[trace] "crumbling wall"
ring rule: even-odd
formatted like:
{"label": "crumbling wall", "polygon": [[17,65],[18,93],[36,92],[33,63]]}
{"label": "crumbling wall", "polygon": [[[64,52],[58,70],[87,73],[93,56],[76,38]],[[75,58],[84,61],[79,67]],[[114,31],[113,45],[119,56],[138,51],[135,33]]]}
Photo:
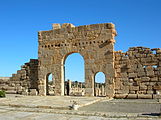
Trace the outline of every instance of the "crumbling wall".
{"label": "crumbling wall", "polygon": [[5,89],[11,90],[15,88],[9,87],[9,85],[10,77],[0,77],[0,90],[7,90]]}
{"label": "crumbling wall", "polygon": [[12,74],[12,77],[4,78],[0,78],[0,88],[1,90],[5,90],[8,93],[13,93],[24,94],[28,94],[30,88],[31,89],[37,89],[38,85],[37,86],[38,76],[38,60],[36,59],[31,59],[30,62],[26,63],[22,66],[21,65],[21,70],[18,70],[16,74]]}
{"label": "crumbling wall", "polygon": [[115,98],[161,98],[161,51],[159,48],[155,49],[153,49],[142,47],[132,47],[125,53],[123,53],[120,51],[115,52],[115,73],[116,71],[115,78]]}

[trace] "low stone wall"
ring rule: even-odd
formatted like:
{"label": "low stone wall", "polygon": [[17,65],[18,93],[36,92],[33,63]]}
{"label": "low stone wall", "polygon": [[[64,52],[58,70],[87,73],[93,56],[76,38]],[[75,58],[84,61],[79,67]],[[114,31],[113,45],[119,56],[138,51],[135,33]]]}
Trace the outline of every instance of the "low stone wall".
{"label": "low stone wall", "polygon": [[10,77],[0,77],[0,90],[5,90],[9,89],[9,85]]}
{"label": "low stone wall", "polygon": [[125,53],[123,53],[120,51],[115,52],[115,68],[116,72],[115,77],[115,98],[161,98],[161,51],[159,48],[153,49],[142,47],[132,47]]}

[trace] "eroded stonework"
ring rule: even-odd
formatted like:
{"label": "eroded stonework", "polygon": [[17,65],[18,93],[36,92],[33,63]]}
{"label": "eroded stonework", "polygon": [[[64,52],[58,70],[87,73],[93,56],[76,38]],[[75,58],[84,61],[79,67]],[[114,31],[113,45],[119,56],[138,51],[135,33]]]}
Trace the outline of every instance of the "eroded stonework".
{"label": "eroded stonework", "polygon": [[129,48],[129,50],[125,53],[120,52],[122,51],[115,52],[115,69],[116,73],[115,84],[115,97],[118,98],[160,98],[161,88],[161,51],[159,48],[151,49],[143,47],[131,47],[133,48]]}
{"label": "eroded stonework", "polygon": [[114,94],[114,82],[113,84],[115,74],[114,65],[114,45],[115,41],[114,38],[116,34],[115,28],[113,24],[109,23],[105,23],[107,24],[100,24],[90,25],[75,27],[71,24],[53,24],[53,30],[47,31],[43,31],[39,32],[39,66],[40,66],[38,74],[39,76],[39,86],[38,84],[39,90],[39,94],[42,95],[46,95],[46,76],[51,73],[53,74],[55,81],[55,95],[64,95],[64,62],[67,56],[73,53],[79,53],[83,56],[85,63],[85,95],[90,96],[94,96],[94,78],[96,73],[99,72],[103,72],[106,76],[106,89],[105,89],[108,96],[113,96]]}
{"label": "eroded stonework", "polygon": [[[38,34],[38,40],[39,44],[38,53],[38,59],[33,59],[28,63],[23,66],[21,70],[20,70],[10,78],[0,78],[1,89],[15,93],[23,94],[28,95],[49,95],[49,90],[53,91],[54,95],[70,95],[101,96],[105,96],[119,98],[161,98],[161,51],[159,48],[151,49],[143,47],[134,47],[130,48],[125,54],[120,51],[114,51],[114,48],[116,32],[114,24],[110,23],[87,25],[75,27],[74,25],[67,23],[61,25],[59,24],[53,24],[53,29],[48,31],[40,31]],[[65,82],[64,73],[64,64],[67,57],[73,53],[80,53],[84,59],[85,65],[85,83],[70,82],[72,81]],[[105,84],[95,83],[95,75],[99,72],[103,72],[105,75]],[[54,77],[54,83],[48,86],[48,77],[51,73]]]}

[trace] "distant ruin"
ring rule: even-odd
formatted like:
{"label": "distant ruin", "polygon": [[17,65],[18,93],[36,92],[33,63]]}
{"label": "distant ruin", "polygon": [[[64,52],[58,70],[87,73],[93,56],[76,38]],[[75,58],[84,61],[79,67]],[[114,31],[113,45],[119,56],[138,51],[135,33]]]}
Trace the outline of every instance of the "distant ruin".
{"label": "distant ruin", "polygon": [[[75,27],[74,25],[67,23],[61,24],[53,24],[53,29],[48,31],[40,31],[38,34],[38,40],[39,44],[38,51],[38,59],[31,59],[30,62],[24,64],[21,68],[22,69],[17,71],[17,74],[13,74],[11,78],[0,78],[0,89],[5,91],[9,93],[16,93],[26,95],[40,95],[47,96],[50,92],[54,95],[69,95],[92,96],[103,96],[119,98],[146,98],[150,99],[161,98],[161,49],[159,48],[152,49],[143,47],[132,47],[125,53],[118,51],[114,50],[116,32],[114,24],[110,23],[87,25]],[[68,56],[73,53],[79,53],[83,56],[85,63],[85,83],[77,82],[65,81],[64,76],[64,62]],[[95,82],[95,75],[99,72],[103,72],[105,75],[105,83],[103,84]],[[48,82],[48,77],[51,73],[54,77],[53,84],[49,85]]]}

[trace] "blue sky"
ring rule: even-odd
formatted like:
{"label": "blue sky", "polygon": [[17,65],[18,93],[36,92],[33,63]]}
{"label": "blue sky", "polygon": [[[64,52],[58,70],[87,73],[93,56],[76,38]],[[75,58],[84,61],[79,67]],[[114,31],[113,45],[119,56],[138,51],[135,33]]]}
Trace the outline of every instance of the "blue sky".
{"label": "blue sky", "polygon": [[43,30],[50,30],[53,23],[71,23],[76,26],[89,24],[104,23],[112,22],[116,25],[116,29],[118,33],[116,40],[115,50],[120,50],[127,51],[129,47],[138,46],[143,46],[153,48],[161,48],[161,0],[1,0],[0,3],[0,67],[0,76],[11,76],[11,74],[16,72],[24,63],[29,61],[30,58],[37,58],[38,52],[37,53],[38,43],[37,32]]}

